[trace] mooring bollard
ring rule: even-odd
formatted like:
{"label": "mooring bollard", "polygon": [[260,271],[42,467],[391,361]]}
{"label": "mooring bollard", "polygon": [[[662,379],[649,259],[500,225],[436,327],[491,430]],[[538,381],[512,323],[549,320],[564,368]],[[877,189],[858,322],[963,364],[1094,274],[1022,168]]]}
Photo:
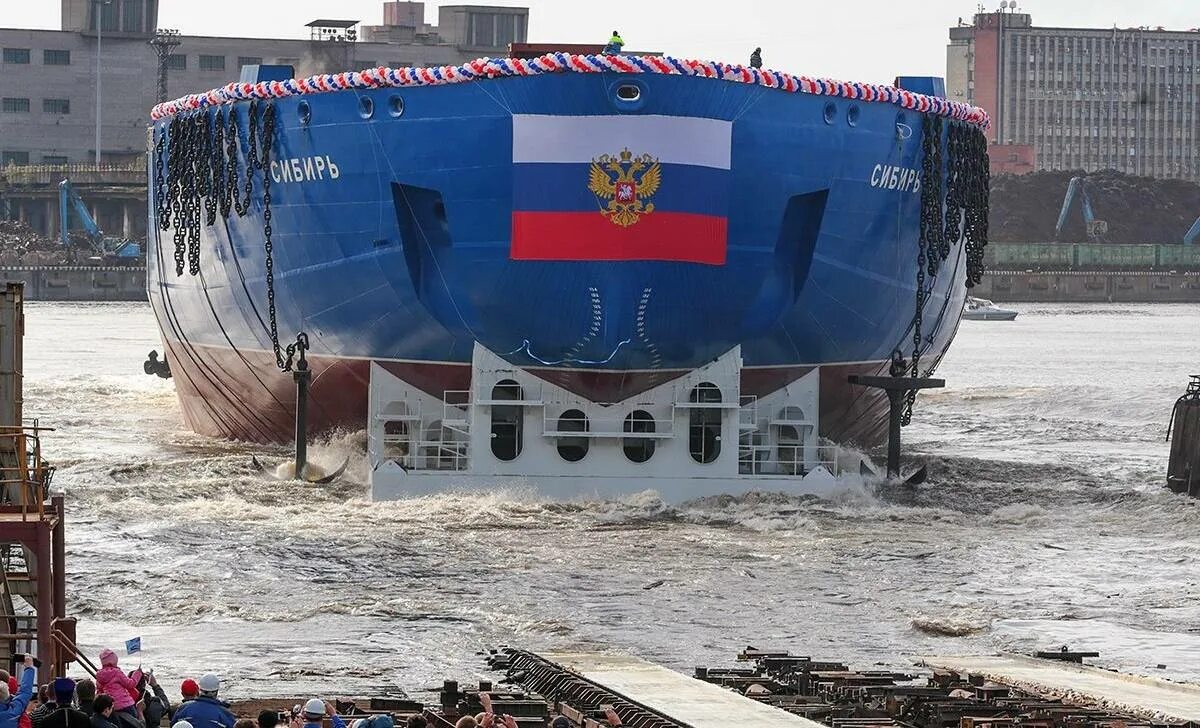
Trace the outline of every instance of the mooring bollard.
{"label": "mooring bollard", "polygon": [[1171,443],[1167,479],[1167,485],[1173,492],[1187,494],[1193,497],[1200,497],[1200,375],[1191,375],[1191,379],[1184,394],[1178,399],[1174,405],[1168,430],[1168,439]]}

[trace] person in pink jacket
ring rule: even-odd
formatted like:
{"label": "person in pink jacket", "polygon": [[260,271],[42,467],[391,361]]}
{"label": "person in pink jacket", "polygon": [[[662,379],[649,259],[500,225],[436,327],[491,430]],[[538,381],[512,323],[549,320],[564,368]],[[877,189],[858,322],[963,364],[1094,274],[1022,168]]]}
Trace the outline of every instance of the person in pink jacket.
{"label": "person in pink jacket", "polygon": [[95,675],[97,694],[109,695],[114,701],[114,712],[123,712],[131,714],[137,720],[136,701],[136,691],[142,675],[140,668],[130,675],[125,675],[118,666],[118,655],[110,649],[104,649],[100,654],[101,669]]}

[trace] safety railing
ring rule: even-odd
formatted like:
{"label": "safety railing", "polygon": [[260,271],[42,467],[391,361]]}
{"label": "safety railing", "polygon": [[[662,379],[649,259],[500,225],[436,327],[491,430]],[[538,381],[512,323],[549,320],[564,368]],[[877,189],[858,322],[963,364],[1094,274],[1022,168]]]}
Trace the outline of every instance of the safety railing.
{"label": "safety railing", "polygon": [[[54,645],[54,663],[52,673],[62,675],[64,666],[70,662],[75,662],[94,679],[100,668],[85,655],[69,635],[61,629],[51,628],[48,640]],[[14,652],[32,652],[40,639],[38,633],[35,629],[18,629],[16,631],[0,632],[0,642],[10,642]],[[8,615],[0,614],[1,621],[33,619],[32,615]]]}
{"label": "safety railing", "polygon": [[837,445],[806,445],[800,442],[770,442],[764,437],[743,438],[739,448],[739,473],[745,475],[769,475],[802,476],[821,466],[836,474],[839,449]]}
{"label": "safety railing", "polygon": [[740,405],[738,425],[740,433],[745,436],[759,429],[757,413],[758,397],[755,395],[742,395],[739,400]]}
{"label": "safety railing", "polygon": [[50,429],[36,426],[0,426],[0,499],[6,512],[20,514],[23,521],[40,519],[45,516],[48,493],[54,470],[42,457],[39,433]]}
{"label": "safety railing", "polygon": [[445,390],[443,394],[442,413],[442,425],[464,436],[469,432],[470,421],[471,390]]}
{"label": "safety railing", "polygon": [[443,437],[439,439],[398,435],[383,437],[383,450],[379,457],[383,461],[391,461],[410,471],[447,470],[468,470],[470,462],[469,443],[466,439],[458,439],[450,428],[443,426],[440,433]]}
{"label": "safety railing", "polygon": [[673,404],[678,409],[738,409],[742,406],[740,394],[740,375],[713,375],[699,382],[675,384],[673,388]]}
{"label": "safety railing", "polygon": [[531,383],[521,384],[513,380],[502,380],[494,384],[481,383],[474,385],[471,392],[472,398],[471,404],[483,406],[496,406],[507,405],[533,407],[543,405],[543,386],[539,383]]}
{"label": "safety railing", "polygon": [[[54,629],[51,633],[51,637],[62,653],[73,656],[75,661],[94,679],[100,668],[96,665],[81,651],[76,643],[63,631],[59,629]],[[65,663],[69,661],[60,659],[59,662]]]}

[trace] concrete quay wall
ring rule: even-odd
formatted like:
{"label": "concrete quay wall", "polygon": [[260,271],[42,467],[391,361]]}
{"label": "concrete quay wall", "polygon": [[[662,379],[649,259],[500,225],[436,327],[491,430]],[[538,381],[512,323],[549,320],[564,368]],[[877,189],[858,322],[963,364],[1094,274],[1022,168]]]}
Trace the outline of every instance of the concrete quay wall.
{"label": "concrete quay wall", "polygon": [[1200,272],[1148,271],[1098,271],[1050,270],[1028,271],[995,270],[986,272],[981,284],[972,289],[970,295],[1000,302],[1080,303],[1084,302],[1123,303],[1200,303]]}
{"label": "concrete quay wall", "polygon": [[0,283],[7,281],[20,281],[24,283],[25,301],[146,301],[146,269],[142,267],[52,266],[0,266]]}

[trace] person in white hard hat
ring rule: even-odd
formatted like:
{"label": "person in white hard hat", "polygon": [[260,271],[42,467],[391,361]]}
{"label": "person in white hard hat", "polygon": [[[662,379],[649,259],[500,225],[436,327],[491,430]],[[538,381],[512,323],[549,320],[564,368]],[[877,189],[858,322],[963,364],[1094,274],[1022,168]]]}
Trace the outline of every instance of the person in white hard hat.
{"label": "person in white hard hat", "polygon": [[330,719],[331,728],[346,728],[344,721],[336,712],[332,704],[319,698],[312,698],[305,703],[302,711],[303,721],[302,728],[322,728],[322,721],[326,716]]}
{"label": "person in white hard hat", "polygon": [[225,704],[218,699],[220,680],[217,675],[211,673],[203,675],[198,681],[199,696],[194,700],[183,703],[174,714],[173,719],[176,723],[185,722],[204,728],[234,728],[236,720]]}

